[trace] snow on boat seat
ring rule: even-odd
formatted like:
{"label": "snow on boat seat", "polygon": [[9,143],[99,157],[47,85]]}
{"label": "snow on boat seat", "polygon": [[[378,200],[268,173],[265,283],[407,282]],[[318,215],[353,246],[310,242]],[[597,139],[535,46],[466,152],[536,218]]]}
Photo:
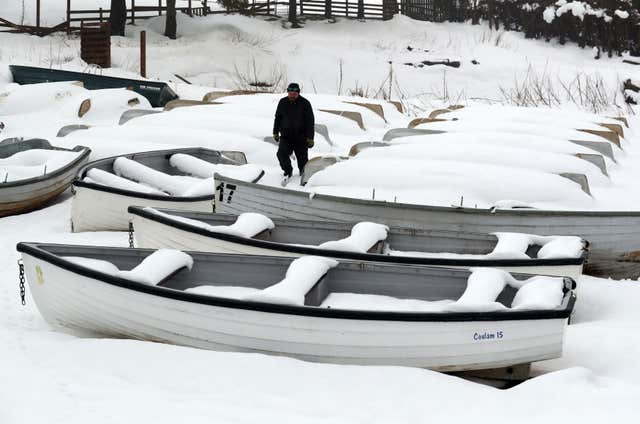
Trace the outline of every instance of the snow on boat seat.
{"label": "snow on boat seat", "polygon": [[385,240],[388,234],[389,228],[385,225],[369,222],[361,222],[353,226],[350,236],[340,240],[326,242],[318,245],[318,248],[340,251],[366,253],[379,242]]}
{"label": "snow on boat seat", "polygon": [[[123,157],[118,157],[112,165],[116,175],[142,183],[151,186],[175,196],[181,196],[195,185],[202,181],[201,179],[185,176],[168,175],[168,174],[161,172],[137,162]],[[210,193],[214,193],[213,183],[211,186]]]}
{"label": "snow on boat seat", "polygon": [[193,260],[191,256],[181,251],[169,249],[159,249],[148,256],[139,264],[131,270],[119,270],[117,266],[107,261],[81,257],[65,257],[63,258],[75,264],[97,271],[129,280],[148,285],[157,285],[185,267],[190,271],[193,266]]}
{"label": "snow on boat seat", "polygon": [[[479,268],[473,270],[468,279],[466,289],[458,300],[446,300],[431,301],[412,299],[403,299],[382,295],[347,293],[330,293],[319,306],[326,308],[358,310],[374,310],[418,312],[488,312],[518,310],[536,310],[555,309],[561,305],[564,295],[564,279],[559,277],[535,276],[525,280],[516,280],[506,271],[488,268]],[[517,290],[509,308],[496,301],[507,285]]]}
{"label": "snow on boat seat", "polygon": [[245,238],[252,238],[265,231],[275,228],[275,225],[271,219],[261,214],[255,213],[241,213],[234,224],[227,226],[222,225],[214,226],[208,224],[201,221],[167,214],[150,207],[145,207],[144,210],[173,221],[180,222],[200,228],[211,232],[227,234]]}
{"label": "snow on boat seat", "polygon": [[586,244],[584,240],[579,237],[571,236],[542,236],[519,233],[498,232],[493,234],[499,239],[492,252],[487,255],[487,258],[494,259],[530,259],[530,256],[526,253],[530,246],[541,246],[536,258],[543,259],[568,258],[579,258],[582,254]]}
{"label": "snow on boat seat", "polygon": [[133,191],[143,193],[159,195],[167,195],[167,193],[145,185],[134,182],[125,178],[123,178],[100,169],[92,168],[87,172],[83,181],[93,183],[123,190]]}
{"label": "snow on boat seat", "polygon": [[215,173],[231,178],[251,182],[256,180],[263,173],[263,169],[254,164],[235,165],[225,164],[215,164],[187,154],[178,153],[171,156],[169,161],[171,166],[176,168],[182,172],[200,178],[212,180]]}
{"label": "snow on boat seat", "polygon": [[100,260],[91,258],[81,257],[66,256],[62,258],[74,264],[88,268],[100,272],[113,276],[117,276],[119,270],[117,266],[110,262],[105,260]]}
{"label": "snow on boat seat", "polygon": [[187,292],[208,296],[228,298],[241,300],[248,296],[254,295],[262,291],[261,289],[251,288],[252,287],[230,286],[220,286],[202,285],[200,286],[188,288],[184,291]]}
{"label": "snow on boat seat", "polygon": [[313,256],[306,256],[294,260],[290,265],[283,280],[256,293],[248,295],[242,299],[246,300],[287,305],[302,306],[304,305],[306,295],[324,276],[330,269],[338,265],[338,261],[328,258]]}

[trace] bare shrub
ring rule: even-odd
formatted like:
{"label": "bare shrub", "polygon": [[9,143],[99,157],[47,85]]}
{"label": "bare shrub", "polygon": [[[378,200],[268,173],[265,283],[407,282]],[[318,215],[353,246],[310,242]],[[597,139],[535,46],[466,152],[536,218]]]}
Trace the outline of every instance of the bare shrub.
{"label": "bare shrub", "polygon": [[248,61],[243,70],[234,63],[234,74],[232,77],[237,89],[265,92],[280,92],[284,91],[286,84],[286,68],[280,63],[275,64],[269,69],[265,70],[256,63],[255,57]]}

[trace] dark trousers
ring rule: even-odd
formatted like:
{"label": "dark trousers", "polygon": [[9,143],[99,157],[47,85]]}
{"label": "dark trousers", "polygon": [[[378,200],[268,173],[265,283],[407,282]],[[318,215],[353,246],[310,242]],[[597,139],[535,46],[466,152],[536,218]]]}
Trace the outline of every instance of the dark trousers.
{"label": "dark trousers", "polygon": [[291,153],[295,153],[299,170],[301,176],[308,159],[308,148],[306,142],[302,140],[292,142],[288,140],[280,139],[277,155],[280,165],[285,174],[292,175],[292,166],[290,158]]}

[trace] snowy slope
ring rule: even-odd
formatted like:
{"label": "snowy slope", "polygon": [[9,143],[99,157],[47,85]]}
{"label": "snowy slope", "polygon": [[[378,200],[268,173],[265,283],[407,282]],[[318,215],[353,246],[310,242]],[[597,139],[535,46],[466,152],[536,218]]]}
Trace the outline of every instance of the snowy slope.
{"label": "snowy slope", "polygon": [[[252,74],[254,59],[259,80],[277,77],[300,82],[316,111],[317,121],[328,126],[333,146],[316,133],[316,147],[309,153],[345,155],[356,142],[379,140],[391,128],[406,128],[411,119],[455,102],[468,106],[444,118],[460,120],[442,125],[453,132],[434,141],[423,136],[395,139],[390,150],[373,149],[316,175],[307,190],[323,190],[368,197],[374,185],[378,196],[404,196],[406,201],[447,205],[459,202],[461,193],[467,202],[490,203],[508,196],[556,208],[640,209],[638,119],[632,116],[614,163],[607,158],[608,179],[588,164],[561,156],[594,151],[565,141],[569,132],[596,119],[568,100],[559,109],[497,110],[486,106],[487,100],[498,100],[528,75],[547,76],[553,85],[578,77],[600,78],[613,97],[619,81],[631,71],[616,58],[593,61],[589,50],[524,39],[521,34],[488,31],[487,27],[416,22],[400,17],[390,22],[309,22],[303,30],[283,30],[279,23],[230,15],[193,19],[180,15],[178,41],[161,37],[163,17],[127,27],[127,36],[113,38],[113,67],[104,74],[135,77],[138,69],[137,32],[148,30],[149,76],[169,80],[182,97],[200,100],[209,91],[237,89],[239,77]],[[563,358],[533,365],[534,379],[504,391],[430,371],[395,367],[365,367],[322,365],[255,354],[220,353],[131,340],[111,340],[54,332],[46,325],[29,295],[25,308],[19,304],[15,244],[20,241],[44,241],[127,246],[126,233],[69,233],[70,197],[68,193],[46,209],[0,220],[0,352],[0,423],[226,422],[383,423],[632,422],[640,411],[640,367],[636,359],[640,354],[640,286],[634,281],[621,282],[584,277],[579,282],[579,297],[572,325],[567,328]],[[66,87],[64,96],[49,87],[14,87],[6,65],[20,63],[80,70],[87,66],[78,59],[79,40],[58,35],[45,38],[0,33],[0,93],[28,93],[14,98],[0,95],[0,120],[7,125],[0,137],[41,136],[60,146],[88,145],[94,159],[127,152],[188,146],[244,151],[250,161],[266,169],[265,181],[277,184],[281,172],[275,158],[276,146],[262,140],[271,133],[271,120],[279,94],[220,98],[222,105],[182,108],[116,125],[132,94],[115,91],[94,92]],[[372,95],[388,89],[389,61],[393,62],[392,96],[411,108],[406,116],[380,98],[365,101],[382,105],[387,122],[365,108],[344,103],[364,100],[347,95],[358,88]],[[454,57],[462,61],[461,69],[406,66],[402,63],[428,57]],[[593,197],[588,197],[574,184],[553,175],[557,168],[588,174]],[[42,0],[45,22],[53,25],[64,17],[64,1]],[[359,111],[364,121],[364,131],[353,121],[321,110]],[[17,2],[0,2],[0,16],[20,20]],[[92,126],[62,138],[54,137],[62,126],[76,123]],[[106,7],[108,0],[72,0],[75,8]],[[81,119],[75,112],[86,95],[91,97],[92,110]],[[626,112],[615,107],[597,114],[601,119]],[[199,85],[176,83],[175,72]],[[530,128],[518,138],[506,130]],[[506,125],[486,130],[490,119]],[[27,19],[32,19],[32,2],[26,1]],[[407,45],[430,52],[408,52]],[[135,108],[149,108],[142,100]]]}

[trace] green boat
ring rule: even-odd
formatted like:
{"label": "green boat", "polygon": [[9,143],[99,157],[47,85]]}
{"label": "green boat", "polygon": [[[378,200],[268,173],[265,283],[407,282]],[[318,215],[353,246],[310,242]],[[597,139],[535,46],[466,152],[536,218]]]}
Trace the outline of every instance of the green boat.
{"label": "green boat", "polygon": [[172,100],[178,99],[178,95],[164,82],[129,79],[85,73],[36,67],[11,65],[9,67],[12,73],[14,82],[21,84],[31,84],[51,82],[72,81],[81,81],[86,89],[91,90],[117,88],[127,88],[147,98],[150,103],[153,107],[164,107],[166,103]]}

